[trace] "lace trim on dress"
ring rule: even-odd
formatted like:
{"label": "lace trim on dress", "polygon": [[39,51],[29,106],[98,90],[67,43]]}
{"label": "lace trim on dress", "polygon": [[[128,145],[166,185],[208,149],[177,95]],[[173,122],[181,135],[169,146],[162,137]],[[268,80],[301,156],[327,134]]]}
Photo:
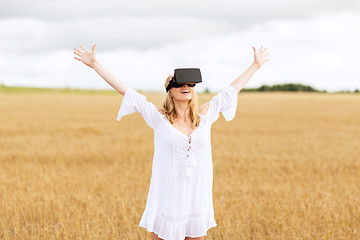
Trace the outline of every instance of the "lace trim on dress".
{"label": "lace trim on dress", "polygon": [[187,178],[191,177],[193,174],[193,169],[198,166],[198,161],[199,157],[195,150],[199,151],[204,148],[204,144],[205,138],[204,133],[201,132],[203,127],[205,127],[204,124],[205,119],[201,114],[201,121],[199,127],[189,135],[185,134],[174,127],[168,122],[171,131],[177,133],[174,135],[173,142],[174,149],[173,154],[173,159],[182,165],[182,174],[181,172],[182,177]]}

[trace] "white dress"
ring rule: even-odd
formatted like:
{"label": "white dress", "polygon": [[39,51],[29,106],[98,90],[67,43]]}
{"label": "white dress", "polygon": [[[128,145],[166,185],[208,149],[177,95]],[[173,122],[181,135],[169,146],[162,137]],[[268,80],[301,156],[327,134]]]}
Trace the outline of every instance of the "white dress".
{"label": "white dress", "polygon": [[188,136],[174,127],[165,116],[161,114],[153,104],[147,101],[145,96],[129,87],[124,95],[117,118],[118,122],[125,115],[139,112],[147,123],[154,131],[154,150],[151,179],[145,208],[139,226],[145,228],[150,232],[154,232],[161,238],[167,240],[184,240],[185,236],[190,237],[198,237],[205,236],[208,229],[217,226],[214,217],[214,213],[212,193],[213,181],[213,170],[211,146],[211,126],[218,118],[221,111],[228,122],[235,117],[238,95],[236,89],[229,85],[211,99],[207,113],[200,116],[200,126]]}

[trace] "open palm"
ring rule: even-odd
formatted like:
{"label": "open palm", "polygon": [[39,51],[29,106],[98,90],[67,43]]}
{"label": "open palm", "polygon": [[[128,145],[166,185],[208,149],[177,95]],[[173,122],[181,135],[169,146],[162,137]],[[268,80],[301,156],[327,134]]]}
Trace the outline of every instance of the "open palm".
{"label": "open palm", "polygon": [[267,49],[266,47],[264,50],[262,45],[261,47],[256,53],[256,49],[253,47],[252,47],[254,51],[254,63],[258,64],[259,69],[263,64],[266,60],[267,61],[269,60],[264,58],[270,53],[265,53]]}
{"label": "open palm", "polygon": [[93,67],[93,65],[96,61],[96,54],[95,50],[96,44],[93,45],[92,50],[90,53],[84,46],[80,44],[80,47],[85,51],[83,52],[75,48],[73,49],[75,50],[74,53],[76,55],[80,57],[76,57],[76,56],[74,58],[82,62],[88,66],[91,67]]}

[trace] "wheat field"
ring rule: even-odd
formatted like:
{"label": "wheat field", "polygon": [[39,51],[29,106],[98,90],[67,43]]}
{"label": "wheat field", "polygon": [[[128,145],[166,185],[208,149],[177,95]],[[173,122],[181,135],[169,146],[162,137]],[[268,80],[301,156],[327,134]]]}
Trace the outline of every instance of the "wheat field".
{"label": "wheat field", "polygon": [[[11,93],[0,93],[0,239],[150,239],[150,234],[138,225],[145,206],[150,181],[153,149],[153,133],[138,113],[124,117],[120,122],[115,120],[123,97],[119,94]],[[240,92],[238,99],[237,115],[233,121],[226,122],[222,115],[212,127],[212,136],[214,183],[213,193],[216,222],[218,226],[209,230],[205,239],[360,239],[360,95],[351,94],[301,93],[254,93]],[[155,93],[144,93],[150,101],[160,106],[164,94]],[[199,94],[199,104],[209,101],[214,94]]]}

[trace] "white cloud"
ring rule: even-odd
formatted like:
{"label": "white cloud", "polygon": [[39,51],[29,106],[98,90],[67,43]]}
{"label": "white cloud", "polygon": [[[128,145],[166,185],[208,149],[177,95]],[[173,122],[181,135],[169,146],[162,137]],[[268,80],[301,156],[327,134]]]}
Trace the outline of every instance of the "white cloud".
{"label": "white cloud", "polygon": [[328,13],[345,10],[348,11],[360,11],[360,4],[358,0],[304,0],[300,1],[296,0],[274,0],[270,2],[265,0],[251,1],[224,0],[220,1],[212,0],[199,0],[195,1],[187,0],[178,1],[158,0],[134,0],[130,1],[122,0],[106,0],[100,2],[96,0],[51,0],[35,0],[31,1],[21,0],[3,1],[0,10],[0,18],[8,18],[35,17],[45,20],[55,21],[67,19],[71,20],[87,18],[91,16],[95,18],[127,16],[141,17],[156,16],[165,16],[188,17],[206,19],[227,19],[231,21],[243,21],[247,22],[256,23],[274,18],[294,18],[313,17],[320,13]]}
{"label": "white cloud", "polygon": [[218,35],[230,33],[233,29],[231,25],[224,21],[217,21],[205,20],[188,17],[160,17],[138,18],[132,17],[110,18],[103,18],[99,19],[93,18],[70,21],[62,21],[54,23],[36,19],[18,19],[4,20],[0,21],[0,52],[19,53],[25,53],[29,54],[57,49],[68,49],[79,43],[88,44],[96,43],[104,50],[113,50],[117,48],[135,48],[141,50],[145,50],[183,41],[187,40],[196,39],[197,37]]}
{"label": "white cloud", "polygon": [[[140,17],[130,15],[113,17],[89,18],[55,21],[54,22],[32,18],[18,19],[5,19],[0,21],[0,81],[8,85],[14,85],[95,88],[110,88],[105,81],[92,70],[74,59],[72,49],[81,43],[90,49],[93,43],[97,43],[97,56],[102,64],[126,83],[139,89],[163,90],[163,81],[177,67],[200,67],[205,81],[196,87],[200,92],[206,86],[215,91],[219,90],[238,76],[253,62],[252,45],[258,48],[262,45],[268,48],[270,60],[255,74],[246,87],[257,87],[263,84],[269,84],[289,82],[298,82],[331,91],[360,88],[358,79],[359,71],[356,64],[359,51],[356,47],[360,39],[360,34],[355,31],[360,24],[360,15],[345,12],[324,14],[316,18],[304,19],[280,19],[264,21],[239,28],[239,20],[234,18],[234,8],[219,7],[220,12],[227,10],[230,17],[221,19],[220,15],[211,20],[205,16],[215,12],[214,5],[208,4],[204,14],[196,18],[190,10],[185,14],[185,8],[179,8],[185,16],[167,14],[157,16],[144,14]],[[201,5],[194,5],[196,10]],[[127,8],[134,8],[134,4]],[[238,7],[237,3],[231,2]]]}

